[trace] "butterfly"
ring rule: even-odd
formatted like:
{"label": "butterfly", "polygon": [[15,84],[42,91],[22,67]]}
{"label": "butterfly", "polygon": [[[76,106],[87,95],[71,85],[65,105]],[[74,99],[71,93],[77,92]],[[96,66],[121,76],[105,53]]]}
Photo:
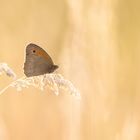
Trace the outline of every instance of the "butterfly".
{"label": "butterfly", "polygon": [[51,58],[47,52],[43,49],[37,45],[32,43],[28,44],[30,45],[27,45],[26,49],[26,53],[24,67],[24,73],[27,77],[36,76],[42,75],[47,73],[51,73],[55,71],[58,67],[56,64],[55,66]]}

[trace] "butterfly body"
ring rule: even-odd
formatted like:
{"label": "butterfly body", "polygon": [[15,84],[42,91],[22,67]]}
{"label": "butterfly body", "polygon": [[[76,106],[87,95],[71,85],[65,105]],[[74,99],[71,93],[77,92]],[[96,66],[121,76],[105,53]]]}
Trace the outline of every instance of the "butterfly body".
{"label": "butterfly body", "polygon": [[26,48],[26,56],[24,66],[24,72],[27,77],[42,75],[47,73],[51,73],[55,71],[58,67],[56,64],[55,66],[51,58],[47,53],[47,52],[40,47],[36,45],[31,43],[32,44],[29,44]]}

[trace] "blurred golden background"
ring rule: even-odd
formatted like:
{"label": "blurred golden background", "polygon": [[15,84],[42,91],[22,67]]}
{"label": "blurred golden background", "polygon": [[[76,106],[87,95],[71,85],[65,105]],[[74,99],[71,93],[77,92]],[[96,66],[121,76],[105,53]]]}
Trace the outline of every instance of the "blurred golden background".
{"label": "blurred golden background", "polygon": [[[51,56],[55,63],[59,65],[58,73],[61,73],[65,78],[70,80],[80,91],[82,98],[80,101],[65,93],[56,96],[47,91],[41,91],[32,87],[18,92],[13,88],[9,88],[5,93],[0,96],[0,140],[139,140],[140,136],[139,132],[140,126],[140,113],[139,109],[140,101],[140,90],[139,86],[140,80],[140,73],[139,75],[140,65],[139,61],[140,45],[139,33],[140,27],[140,2],[137,0],[87,0],[25,0],[12,0],[14,1],[0,0],[0,58],[1,62],[6,62],[15,72],[19,78],[23,76],[23,67],[25,46],[29,43],[36,43],[45,49]],[[13,80],[1,74],[0,86],[1,90]]]}

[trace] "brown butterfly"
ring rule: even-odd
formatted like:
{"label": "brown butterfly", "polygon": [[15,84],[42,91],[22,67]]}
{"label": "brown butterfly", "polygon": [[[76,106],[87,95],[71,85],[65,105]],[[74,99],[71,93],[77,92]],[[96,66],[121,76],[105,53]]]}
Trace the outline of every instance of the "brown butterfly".
{"label": "brown butterfly", "polygon": [[51,73],[55,71],[58,67],[56,64],[55,66],[51,58],[47,53],[47,52],[37,45],[35,44],[30,43],[32,44],[27,45],[26,50],[26,54],[24,66],[24,73],[27,77],[36,76],[42,75],[47,73]]}

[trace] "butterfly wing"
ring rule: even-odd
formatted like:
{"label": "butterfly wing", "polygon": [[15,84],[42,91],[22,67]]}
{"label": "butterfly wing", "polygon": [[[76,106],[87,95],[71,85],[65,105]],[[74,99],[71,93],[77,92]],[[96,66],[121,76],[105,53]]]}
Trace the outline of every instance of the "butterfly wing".
{"label": "butterfly wing", "polygon": [[53,62],[50,56],[40,47],[34,44],[29,44],[26,48],[26,56],[24,66],[24,72],[27,77],[34,76],[42,75],[44,74],[53,72],[54,70],[58,68],[58,66],[53,64]]}

